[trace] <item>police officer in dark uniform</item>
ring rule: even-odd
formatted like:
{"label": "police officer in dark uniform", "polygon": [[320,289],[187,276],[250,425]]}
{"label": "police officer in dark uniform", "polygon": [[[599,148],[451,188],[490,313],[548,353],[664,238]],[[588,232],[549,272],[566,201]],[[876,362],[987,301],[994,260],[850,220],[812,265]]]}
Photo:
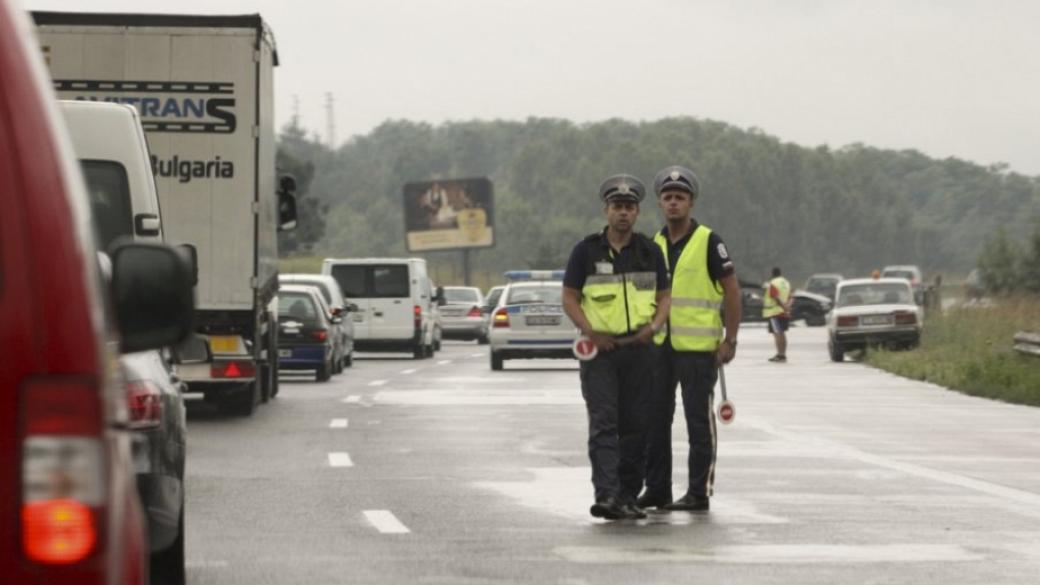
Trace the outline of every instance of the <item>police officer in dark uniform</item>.
{"label": "police officer in dark uniform", "polygon": [[669,304],[668,276],[663,255],[653,242],[633,229],[646,188],[636,177],[617,174],[605,180],[599,191],[608,225],[604,230],[586,237],[573,248],[564,276],[563,308],[569,318],[597,347],[597,355],[579,366],[582,393],[586,403],[589,423],[588,445],[595,499],[590,511],[593,516],[609,519],[645,518],[646,514],[634,504],[642,484],[644,461],[644,435],[653,380],[654,354],[653,335],[663,327],[667,317]]}
{"label": "police officer in dark uniform", "polygon": [[[714,483],[716,452],[716,430],[713,403],[718,367],[732,360],[735,354],[741,313],[741,296],[732,260],[724,243],[717,233],[692,218],[693,206],[700,192],[699,182],[693,171],[681,166],[670,166],[659,172],[653,185],[667,225],[653,238],[666,257],[671,276],[671,299],[667,326],[653,339],[658,347],[655,386],[647,435],[646,491],[638,500],[638,506],[690,511],[707,511]],[[688,469],[689,484],[686,492],[677,502],[672,500],[672,477],[671,428],[676,404],[675,393],[677,384],[681,387],[689,444]],[[721,317],[725,307],[725,324]]]}

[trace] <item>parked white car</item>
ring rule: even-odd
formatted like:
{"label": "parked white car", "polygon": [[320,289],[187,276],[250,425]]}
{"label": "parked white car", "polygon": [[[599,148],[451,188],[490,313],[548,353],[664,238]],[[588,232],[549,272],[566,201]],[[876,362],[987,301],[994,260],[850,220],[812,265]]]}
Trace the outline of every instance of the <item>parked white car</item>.
{"label": "parked white car", "polygon": [[923,320],[922,310],[915,302],[910,282],[902,278],[881,278],[877,279],[856,279],[840,281],[836,293],[836,303],[828,318],[829,352],[832,360],[838,362],[843,361],[845,352],[878,345],[890,348],[912,348],[919,343]]}

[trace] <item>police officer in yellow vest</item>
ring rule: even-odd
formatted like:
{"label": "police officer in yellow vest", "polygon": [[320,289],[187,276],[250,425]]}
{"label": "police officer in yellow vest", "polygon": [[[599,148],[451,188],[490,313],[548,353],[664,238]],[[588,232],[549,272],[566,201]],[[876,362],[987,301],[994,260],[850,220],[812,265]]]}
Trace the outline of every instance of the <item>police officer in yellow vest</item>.
{"label": "police officer in yellow vest", "polygon": [[649,239],[633,230],[646,187],[631,175],[617,175],[604,180],[599,192],[608,224],[606,228],[585,238],[574,247],[567,265],[563,282],[563,308],[569,318],[597,347],[597,356],[580,364],[581,387],[587,408],[589,428],[588,446],[595,500],[590,512],[593,516],[609,519],[645,518],[645,513],[634,505],[642,483],[645,429],[649,396],[652,391],[655,348],[652,336],[664,326],[669,306],[668,276],[662,252]]}
{"label": "police officer in yellow vest", "polygon": [[774,362],[787,363],[786,350],[787,344],[786,335],[790,322],[791,296],[791,285],[782,275],[779,267],[774,267],[771,273],[772,279],[764,285],[764,296],[762,314],[763,318],[767,320],[769,333],[773,334],[777,352],[769,361]]}
{"label": "police officer in yellow vest", "polygon": [[[681,166],[670,166],[657,173],[654,188],[667,225],[653,238],[666,258],[671,275],[671,310],[666,327],[654,337],[659,348],[655,387],[647,436],[646,490],[636,502],[641,508],[654,507],[672,510],[707,510],[713,490],[716,449],[716,426],[713,408],[714,390],[719,365],[731,361],[735,355],[741,312],[740,290],[729,253],[720,236],[690,216],[700,190],[698,179],[692,171]],[[676,385],[681,387],[689,445],[687,492],[673,503],[672,481],[671,427],[675,410]],[[725,308],[725,327],[720,311]]]}

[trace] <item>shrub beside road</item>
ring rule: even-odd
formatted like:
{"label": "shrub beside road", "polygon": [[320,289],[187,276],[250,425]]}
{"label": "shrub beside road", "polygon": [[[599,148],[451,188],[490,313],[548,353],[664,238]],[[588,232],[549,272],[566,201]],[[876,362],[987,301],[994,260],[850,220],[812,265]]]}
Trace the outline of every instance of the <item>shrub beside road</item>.
{"label": "shrub beside road", "polygon": [[1015,403],[1040,406],[1040,358],[1023,355],[1013,350],[1013,335],[1020,330],[1040,332],[1040,298],[1035,297],[996,300],[991,306],[961,306],[929,319],[924,328],[920,347],[913,351],[902,352],[874,351],[868,353],[865,361],[877,367],[908,378],[927,381],[969,394]]}

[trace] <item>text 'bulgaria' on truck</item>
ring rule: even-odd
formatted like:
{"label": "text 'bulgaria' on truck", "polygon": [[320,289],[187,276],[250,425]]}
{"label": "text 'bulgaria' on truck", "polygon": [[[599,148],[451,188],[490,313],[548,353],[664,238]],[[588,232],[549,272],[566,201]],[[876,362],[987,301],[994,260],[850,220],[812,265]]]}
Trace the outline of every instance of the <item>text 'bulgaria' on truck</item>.
{"label": "text 'bulgaria' on truck", "polygon": [[196,334],[177,350],[177,372],[192,392],[200,392],[223,407],[247,415],[277,392],[277,289],[277,230],[295,227],[295,184],[290,177],[276,179],[273,77],[278,55],[273,35],[259,15],[205,16],[35,12],[37,31],[58,95],[64,99],[119,102],[137,108],[152,154],[151,162],[160,199],[167,242],[192,244],[197,252]]}

